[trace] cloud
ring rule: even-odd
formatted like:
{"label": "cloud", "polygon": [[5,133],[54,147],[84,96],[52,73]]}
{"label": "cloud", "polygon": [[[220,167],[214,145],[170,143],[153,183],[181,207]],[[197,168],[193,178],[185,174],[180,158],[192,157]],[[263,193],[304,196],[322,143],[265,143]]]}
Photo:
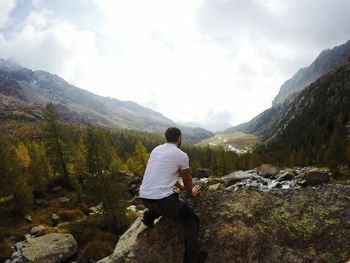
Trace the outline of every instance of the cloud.
{"label": "cloud", "polygon": [[75,85],[101,95],[134,101],[158,111],[175,121],[200,124],[212,130],[219,130],[251,119],[270,106],[281,84],[301,67],[309,64],[322,49],[344,42],[350,37],[350,22],[349,5],[346,0],[323,1],[285,1],[277,0],[265,1],[249,0],[245,1],[231,0],[177,0],[132,0],[128,1],[114,0],[78,0],[73,1],[34,1],[31,6],[20,1],[17,7],[0,8],[3,15],[0,24],[5,29],[0,31],[0,56],[13,58],[26,67],[46,70],[59,75]]}
{"label": "cloud", "polygon": [[0,29],[4,27],[8,21],[10,17],[10,14],[15,7],[17,1],[15,0],[2,0],[4,1],[0,1]]}

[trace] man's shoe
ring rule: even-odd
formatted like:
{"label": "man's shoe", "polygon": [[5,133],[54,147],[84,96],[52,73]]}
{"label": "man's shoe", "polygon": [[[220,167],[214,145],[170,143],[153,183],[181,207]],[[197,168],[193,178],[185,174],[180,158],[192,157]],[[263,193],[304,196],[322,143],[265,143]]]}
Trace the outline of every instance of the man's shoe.
{"label": "man's shoe", "polygon": [[154,223],[149,221],[144,218],[141,219],[141,220],[145,226],[149,227],[150,228],[154,226]]}
{"label": "man's shoe", "polygon": [[202,250],[199,254],[197,263],[204,263],[206,260],[208,255],[207,251]]}

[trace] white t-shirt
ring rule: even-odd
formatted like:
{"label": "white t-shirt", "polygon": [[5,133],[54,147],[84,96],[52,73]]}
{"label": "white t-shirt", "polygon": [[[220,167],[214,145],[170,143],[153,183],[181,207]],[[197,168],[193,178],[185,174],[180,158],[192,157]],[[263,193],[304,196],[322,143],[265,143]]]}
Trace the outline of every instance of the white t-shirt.
{"label": "white t-shirt", "polygon": [[179,149],[175,144],[169,143],[164,144],[160,145],[153,149],[150,155],[145,172],[140,189],[140,197],[150,199],[160,199],[168,196],[173,193],[173,187],[178,180],[179,172],[178,174],[179,169],[183,170],[184,169],[189,168],[189,159],[186,153]]}

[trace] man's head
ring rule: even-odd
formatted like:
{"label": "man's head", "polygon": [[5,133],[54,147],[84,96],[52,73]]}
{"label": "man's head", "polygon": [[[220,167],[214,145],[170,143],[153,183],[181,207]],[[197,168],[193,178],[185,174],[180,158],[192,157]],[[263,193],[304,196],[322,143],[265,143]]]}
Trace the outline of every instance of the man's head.
{"label": "man's head", "polygon": [[169,143],[173,143],[177,144],[177,147],[180,147],[181,143],[181,133],[180,129],[179,129],[175,127],[170,127],[166,130],[165,134],[166,140]]}

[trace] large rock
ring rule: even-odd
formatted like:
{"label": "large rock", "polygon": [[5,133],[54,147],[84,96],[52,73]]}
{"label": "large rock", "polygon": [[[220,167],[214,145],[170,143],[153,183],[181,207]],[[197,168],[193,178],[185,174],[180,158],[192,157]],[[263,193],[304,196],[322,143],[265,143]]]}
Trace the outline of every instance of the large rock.
{"label": "large rock", "polygon": [[278,172],[278,168],[275,166],[271,164],[261,164],[261,165],[257,167],[257,174],[263,177],[271,177],[275,176]]}
{"label": "large rock", "polygon": [[[247,262],[276,263],[309,262],[311,258],[313,262],[345,262],[350,256],[350,228],[346,227],[350,219],[350,213],[345,212],[350,205],[350,199],[344,197],[350,196],[350,187],[342,186],[328,186],[317,189],[309,188],[302,188],[296,191],[278,190],[267,192],[244,188],[237,190],[224,190],[210,191],[203,187],[203,191],[199,197],[187,200],[189,204],[199,216],[201,227],[199,237],[201,247],[209,252],[206,263]],[[124,235],[120,239],[112,255],[101,260],[97,263],[153,263],[157,262],[182,263],[184,248],[183,242],[184,236],[182,226],[162,217],[153,228],[145,228],[142,224],[139,217]],[[324,240],[334,236],[339,237],[331,242],[324,242],[320,244],[319,240]]]}
{"label": "large rock", "polygon": [[329,170],[324,168],[312,168],[314,169],[307,170],[302,178],[306,180],[308,185],[317,185],[330,182],[331,178],[329,174]]}
{"label": "large rock", "polygon": [[225,185],[227,187],[238,182],[252,178],[255,178],[256,176],[256,175],[243,171],[237,171],[230,174],[226,175],[222,177],[221,176],[221,180]]}
{"label": "large rock", "polygon": [[19,250],[17,254],[17,258],[12,261],[13,262],[38,263],[59,263],[63,262],[74,255],[77,251],[78,247],[77,243],[71,234],[63,234],[51,233],[46,235],[34,238],[30,238],[23,242],[21,242],[21,246],[15,246],[19,248]]}

